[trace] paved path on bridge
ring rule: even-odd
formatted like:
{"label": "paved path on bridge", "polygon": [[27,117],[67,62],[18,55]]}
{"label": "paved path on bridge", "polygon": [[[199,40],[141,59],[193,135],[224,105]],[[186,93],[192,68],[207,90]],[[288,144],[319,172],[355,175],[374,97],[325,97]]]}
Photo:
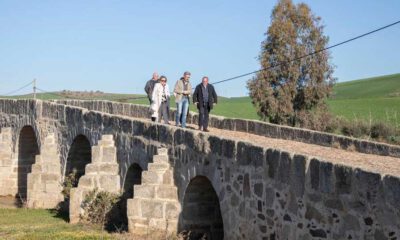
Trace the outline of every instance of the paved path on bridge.
{"label": "paved path on bridge", "polygon": [[[237,140],[249,142],[261,147],[272,148],[287,151],[296,154],[302,154],[311,157],[318,157],[318,159],[324,159],[335,164],[339,164],[355,168],[360,168],[364,170],[378,173],[385,175],[400,176],[400,158],[370,154],[366,154],[358,152],[316,145],[290,140],[286,140],[266,137],[248,133],[214,128],[209,128],[210,132],[208,134],[233,140]],[[196,131],[198,125],[189,124],[188,127]],[[174,121],[169,124],[175,125]],[[138,118],[136,119],[146,120],[142,118]]]}

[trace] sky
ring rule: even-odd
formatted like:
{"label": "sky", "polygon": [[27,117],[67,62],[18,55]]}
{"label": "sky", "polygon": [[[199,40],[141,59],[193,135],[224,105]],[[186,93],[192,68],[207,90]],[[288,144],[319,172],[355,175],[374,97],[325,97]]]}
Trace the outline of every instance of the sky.
{"label": "sky", "polygon": [[[199,83],[202,76],[208,75],[211,83],[260,69],[260,65],[257,59],[270,22],[271,11],[277,1],[263,0],[242,1],[236,0],[212,0],[192,1],[176,0],[96,1],[82,0],[55,1],[51,0],[29,1],[0,0],[0,95],[19,88],[35,78],[39,88],[47,91],[72,90],[99,90],[105,92],[142,94],[145,83],[155,71],[168,77],[168,83],[172,88],[184,71],[191,71],[193,84]],[[315,14],[321,17],[325,28],[324,32],[330,39],[329,46],[396,21],[400,20],[400,1],[396,0],[377,1],[373,0],[339,0],[331,1],[311,0],[295,1],[307,3]],[[336,67],[334,75],[339,82],[400,72],[400,43],[400,24],[393,27],[343,46],[331,50],[332,62]],[[246,77],[232,81],[215,85],[218,95],[230,97],[247,95],[246,81],[251,77]],[[33,92],[30,87],[17,93]]]}

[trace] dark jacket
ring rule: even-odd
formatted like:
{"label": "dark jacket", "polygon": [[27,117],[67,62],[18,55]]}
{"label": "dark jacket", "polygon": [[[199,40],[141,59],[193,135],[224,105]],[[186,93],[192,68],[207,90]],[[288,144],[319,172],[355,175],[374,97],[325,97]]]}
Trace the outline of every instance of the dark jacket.
{"label": "dark jacket", "polygon": [[156,80],[150,79],[146,84],[144,89],[147,95],[149,100],[151,101],[152,97],[152,95],[155,84],[159,82],[159,80]]}
{"label": "dark jacket", "polygon": [[[193,96],[193,102],[196,103],[200,103],[196,105],[198,109],[201,106],[203,106],[203,87],[201,82],[200,84],[196,86]],[[208,95],[208,104],[210,109],[214,108],[213,107],[213,104],[218,102],[218,98],[214,88],[211,84],[209,84],[207,85]]]}

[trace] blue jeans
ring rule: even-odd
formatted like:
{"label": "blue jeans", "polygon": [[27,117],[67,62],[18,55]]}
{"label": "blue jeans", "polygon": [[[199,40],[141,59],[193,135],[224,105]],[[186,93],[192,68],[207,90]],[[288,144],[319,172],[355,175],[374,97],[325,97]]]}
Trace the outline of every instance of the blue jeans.
{"label": "blue jeans", "polygon": [[189,101],[188,97],[183,97],[177,104],[176,102],[177,107],[176,116],[176,126],[179,126],[179,123],[181,123],[181,125],[184,129],[186,126],[186,119],[189,106]]}

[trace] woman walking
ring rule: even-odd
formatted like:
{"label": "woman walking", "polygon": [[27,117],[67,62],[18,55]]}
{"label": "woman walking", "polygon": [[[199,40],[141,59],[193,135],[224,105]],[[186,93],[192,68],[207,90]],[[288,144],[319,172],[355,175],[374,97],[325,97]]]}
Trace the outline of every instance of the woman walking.
{"label": "woman walking", "polygon": [[161,76],[159,81],[160,82],[155,84],[154,89],[152,95],[152,103],[151,108],[153,111],[152,119],[154,119],[154,121],[161,122],[161,118],[163,118],[165,124],[169,124],[169,102],[170,96],[169,89],[167,83],[167,79],[165,76]]}

